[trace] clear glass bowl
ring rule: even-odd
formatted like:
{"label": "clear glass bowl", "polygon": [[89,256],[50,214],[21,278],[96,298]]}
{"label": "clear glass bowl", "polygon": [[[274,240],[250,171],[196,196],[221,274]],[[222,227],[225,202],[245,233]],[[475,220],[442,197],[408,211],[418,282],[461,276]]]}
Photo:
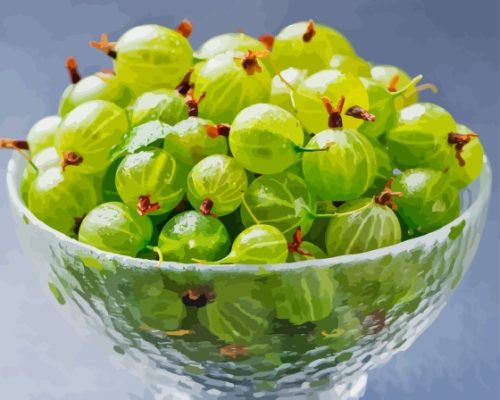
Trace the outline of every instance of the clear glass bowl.
{"label": "clear glass bowl", "polygon": [[248,398],[271,399],[356,399],[363,395],[367,371],[386,362],[396,353],[409,347],[437,316],[471,263],[478,246],[486,217],[491,188],[491,170],[487,161],[479,179],[462,193],[463,212],[457,219],[435,232],[392,246],[361,254],[278,265],[203,265],[148,261],[103,252],[67,237],[43,224],[23,205],[18,187],[26,161],[15,153],[8,166],[7,181],[10,203],[18,237],[44,285],[50,290],[62,313],[76,325],[76,330],[110,350],[114,360],[142,378],[159,399],[233,399]]}

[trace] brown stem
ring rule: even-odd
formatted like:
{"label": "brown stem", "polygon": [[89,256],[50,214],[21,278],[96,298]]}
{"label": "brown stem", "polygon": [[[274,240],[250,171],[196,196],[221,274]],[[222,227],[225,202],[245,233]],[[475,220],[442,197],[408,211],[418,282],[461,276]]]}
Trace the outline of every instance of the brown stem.
{"label": "brown stem", "polygon": [[202,202],[199,210],[202,215],[207,216],[211,216],[215,218],[217,217],[216,215],[212,213],[212,210],[214,206],[214,204],[212,200],[208,198],[205,198]]}
{"label": "brown stem", "polygon": [[458,162],[461,167],[465,166],[465,161],[462,156],[463,149],[466,144],[468,144],[473,137],[478,137],[478,135],[472,132],[467,134],[463,134],[451,132],[448,135],[448,142],[450,145],[454,145],[455,149],[455,156]]}
{"label": "brown stem", "polygon": [[373,114],[369,113],[368,111],[357,105],[350,107],[344,114],[355,118],[365,120],[363,121],[375,122],[376,118]]}
{"label": "brown stem", "polygon": [[190,68],[189,70],[178,85],[177,85],[176,89],[178,93],[185,96],[189,91],[190,89],[194,88],[194,84],[190,83],[190,78],[192,74],[194,68]]}
{"label": "brown stem", "polygon": [[196,100],[194,97],[194,88],[190,88],[187,93],[186,96],[186,100],[185,102],[188,108],[188,116],[197,117],[198,115],[198,107],[200,102],[202,101],[206,94],[206,92],[203,92]]}
{"label": "brown stem", "polygon": [[149,213],[159,210],[161,206],[158,202],[152,203],[151,204],[151,200],[150,195],[146,195],[144,196],[140,196],[137,205],[137,210],[139,214],[139,215],[143,216]]}
{"label": "brown stem", "polygon": [[295,252],[301,255],[306,256],[312,256],[312,254],[308,251],[301,249],[300,246],[301,246],[303,241],[302,238],[301,228],[299,225],[296,230],[293,237],[293,241],[292,242],[288,244],[288,250],[291,254]]}
{"label": "brown stem", "polygon": [[400,78],[399,74],[395,74],[390,80],[388,84],[387,89],[390,92],[396,92],[397,90],[397,86],[399,82]]}
{"label": "brown stem", "polygon": [[67,166],[76,166],[80,165],[83,161],[83,157],[72,151],[67,151],[62,153],[62,156],[60,164],[63,171],[65,170]]}
{"label": "brown stem", "polygon": [[272,49],[274,42],[274,36],[270,34],[263,34],[257,39],[262,43],[263,43],[268,50],[272,50]]}
{"label": "brown stem", "polygon": [[70,56],[66,60],[65,66],[68,71],[70,78],[71,83],[74,84],[78,83],[81,79],[81,76],[78,70],[78,66],[77,62],[75,58]]}
{"label": "brown stem", "polygon": [[262,72],[262,68],[258,60],[259,59],[267,56],[271,53],[267,50],[261,51],[255,51],[249,50],[241,57],[234,57],[235,60],[240,60],[243,68],[244,68],[248,75],[252,75],[257,72]]}
{"label": "brown stem", "polygon": [[248,349],[244,346],[235,344],[230,344],[220,349],[220,353],[225,356],[234,359],[238,357],[245,357],[249,355]]}
{"label": "brown stem", "polygon": [[212,138],[216,138],[220,136],[223,136],[228,137],[230,132],[230,125],[220,123],[222,124],[211,125],[209,124],[205,124],[204,127],[208,135]]}
{"label": "brown stem", "polygon": [[83,220],[87,214],[86,213],[82,215],[84,216],[79,217],[75,217],[73,218],[74,220],[73,232],[78,236],[80,227]]}
{"label": "brown stem", "polygon": [[341,128],[343,125],[341,114],[345,101],[345,97],[341,96],[338,103],[336,107],[333,106],[331,100],[325,96],[321,98],[329,115],[328,122],[328,126],[331,128]]}
{"label": "brown stem", "polygon": [[108,41],[108,37],[104,32],[101,36],[101,38],[100,42],[95,41],[91,41],[89,42],[90,46],[91,46],[101,51],[110,57],[114,59],[118,58],[117,57],[117,54],[115,50],[116,46],[116,42],[110,42]]}
{"label": "brown stem", "polygon": [[387,182],[383,190],[379,195],[374,198],[374,201],[378,204],[388,206],[393,210],[397,210],[397,205],[394,201],[392,197],[395,196],[400,197],[404,196],[402,192],[396,192],[392,191],[391,187],[394,180],[392,176]]}
{"label": "brown stem", "polygon": [[315,35],[316,33],[314,20],[310,19],[306,28],[306,32],[303,34],[302,38],[304,42],[310,42]]}
{"label": "brown stem", "polygon": [[7,138],[0,138],[0,148],[14,149],[17,150],[29,150],[29,146],[27,141],[23,140]]}
{"label": "brown stem", "polygon": [[193,28],[191,21],[187,19],[183,19],[180,23],[176,28],[175,30],[179,33],[186,38],[189,38],[192,32]]}
{"label": "brown stem", "polygon": [[187,291],[183,293],[182,298],[183,303],[187,306],[193,306],[199,308],[203,307],[208,303],[213,302],[216,296],[211,287],[206,285],[200,286],[187,289]]}

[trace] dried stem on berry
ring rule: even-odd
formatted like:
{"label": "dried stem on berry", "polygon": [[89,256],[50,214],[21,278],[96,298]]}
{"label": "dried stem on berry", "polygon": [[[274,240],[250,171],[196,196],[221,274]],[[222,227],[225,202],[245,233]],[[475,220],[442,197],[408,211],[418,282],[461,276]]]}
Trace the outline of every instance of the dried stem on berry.
{"label": "dried stem on berry", "polygon": [[6,138],[0,138],[0,148],[10,149],[15,150],[31,165],[34,170],[38,172],[38,168],[33,162],[30,156],[22,150],[29,150],[29,145],[27,141],[23,140],[14,139]]}
{"label": "dried stem on berry", "polygon": [[175,30],[179,33],[186,38],[189,38],[192,32],[193,28],[192,23],[187,19],[183,19],[180,23],[176,28]]}
{"label": "dried stem on berry", "polygon": [[245,357],[249,355],[248,349],[244,346],[235,344],[231,344],[221,348],[219,352],[223,355],[234,359],[238,357],[238,356]]}
{"label": "dried stem on berry", "polygon": [[27,141],[23,140],[6,138],[0,138],[0,148],[14,149],[17,150],[29,150],[29,146]]}
{"label": "dried stem on berry", "polygon": [[311,256],[313,255],[309,252],[300,248],[303,242],[302,237],[301,227],[299,225],[296,230],[293,236],[293,240],[292,242],[288,244],[288,251],[291,253],[297,252],[300,255],[307,256]]}
{"label": "dried stem on berry", "polygon": [[372,114],[358,105],[356,105],[351,107],[345,112],[345,116],[346,115],[359,119],[370,122],[375,122],[376,118],[375,115]]}
{"label": "dried stem on berry", "polygon": [[202,101],[206,94],[206,92],[203,92],[196,100],[194,97],[194,88],[190,88],[186,94],[186,99],[185,104],[187,105],[188,109],[188,116],[198,117],[198,106],[201,101]]}
{"label": "dried stem on berry", "polygon": [[243,68],[244,68],[248,75],[252,75],[257,72],[259,73],[262,72],[262,68],[258,60],[259,59],[267,56],[271,53],[267,50],[261,51],[255,51],[249,50],[241,57],[234,57],[235,60],[240,60]]}
{"label": "dried stem on berry", "polygon": [[199,210],[202,215],[207,216],[211,216],[215,218],[217,217],[216,215],[212,213],[212,211],[214,204],[212,200],[208,198],[205,198],[202,202]]}
{"label": "dried stem on berry", "polygon": [[143,216],[149,213],[159,210],[161,206],[158,202],[152,203],[151,200],[150,195],[143,195],[145,196],[140,196],[137,205],[137,210],[139,214],[139,215]]}
{"label": "dried stem on berry", "polygon": [[60,164],[63,171],[64,171],[67,166],[76,166],[80,165],[83,161],[83,157],[72,151],[67,151],[62,153],[62,156]]}
{"label": "dried stem on berry", "polygon": [[328,122],[328,126],[331,128],[342,128],[343,124],[341,114],[345,101],[345,97],[343,96],[340,97],[339,101],[335,107],[333,106],[331,100],[325,96],[321,98],[329,115]]}
{"label": "dried stem on berry", "polygon": [[212,303],[216,297],[215,293],[210,286],[204,285],[205,286],[200,286],[188,289],[183,293],[182,298],[183,303],[187,306],[193,306],[199,308],[203,307],[208,303]]}
{"label": "dried stem on berry", "polygon": [[208,136],[212,138],[216,138],[220,136],[223,136],[228,137],[230,132],[230,125],[221,123],[215,125],[205,124],[204,127],[206,131]]}
{"label": "dried stem on berry", "polygon": [[316,33],[314,20],[310,19],[307,26],[306,31],[303,35],[302,38],[304,42],[310,42],[315,35]]}
{"label": "dried stem on berry", "polygon": [[400,197],[404,196],[402,192],[396,192],[392,191],[391,187],[394,180],[392,176],[387,182],[383,190],[379,195],[374,198],[374,201],[379,204],[389,206],[393,210],[397,210],[397,205],[394,201],[392,197],[395,196]]}
{"label": "dried stem on berry", "polygon": [[259,36],[258,40],[265,45],[268,50],[271,50],[273,46],[274,42],[274,36],[270,34],[263,34]]}
{"label": "dried stem on berry", "polygon": [[89,42],[90,46],[91,46],[101,51],[110,57],[114,59],[118,58],[117,57],[117,54],[115,50],[116,46],[116,42],[110,42],[108,41],[108,37],[104,32],[101,36],[100,42],[95,41],[91,41]]}
{"label": "dried stem on berry", "polygon": [[75,217],[73,218],[74,220],[73,232],[78,236],[80,227],[82,222],[86,215],[85,213],[83,216],[79,217]]}
{"label": "dried stem on berry", "polygon": [[194,68],[190,68],[189,70],[178,85],[177,85],[176,89],[179,94],[186,96],[186,95],[189,91],[189,90],[194,88],[194,84],[190,83],[190,78],[192,74]]}
{"label": "dried stem on berry", "polygon": [[397,86],[399,82],[400,78],[399,74],[395,74],[390,80],[388,84],[387,89],[390,92],[396,92],[398,91]]}
{"label": "dried stem on berry", "polygon": [[448,143],[455,146],[455,150],[456,154],[455,155],[461,167],[465,166],[465,161],[462,156],[462,152],[465,145],[468,144],[473,137],[478,137],[477,134],[472,132],[467,134],[463,134],[451,132],[448,135]]}
{"label": "dried stem on berry", "polygon": [[81,79],[81,76],[78,70],[78,66],[77,62],[75,58],[70,56],[66,59],[65,66],[69,74],[71,83],[74,84],[78,83]]}

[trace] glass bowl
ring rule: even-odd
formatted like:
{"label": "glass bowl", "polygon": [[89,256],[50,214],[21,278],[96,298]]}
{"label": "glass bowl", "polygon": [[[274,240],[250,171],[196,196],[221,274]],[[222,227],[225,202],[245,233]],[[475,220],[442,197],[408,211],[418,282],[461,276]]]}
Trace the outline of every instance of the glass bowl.
{"label": "glass bowl", "polygon": [[367,371],[386,362],[395,354],[409,347],[437,316],[470,265],[478,246],[486,217],[491,188],[491,171],[487,158],[480,178],[462,192],[463,211],[458,218],[435,232],[388,247],[360,254],[278,265],[205,265],[150,261],[103,252],[67,237],[42,223],[24,205],[18,192],[25,161],[15,153],[8,164],[7,181],[10,204],[17,234],[24,251],[31,261],[43,285],[48,289],[63,315],[73,322],[77,331],[108,350],[114,360],[142,379],[158,399],[349,399],[359,399],[364,393]]}

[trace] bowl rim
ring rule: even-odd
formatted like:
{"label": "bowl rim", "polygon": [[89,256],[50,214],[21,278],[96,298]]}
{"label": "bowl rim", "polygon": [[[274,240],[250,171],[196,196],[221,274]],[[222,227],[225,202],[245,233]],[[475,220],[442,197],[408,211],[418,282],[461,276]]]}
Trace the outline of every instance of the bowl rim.
{"label": "bowl rim", "polygon": [[89,253],[94,253],[97,259],[110,259],[119,263],[124,267],[146,269],[154,268],[166,271],[226,272],[238,273],[242,272],[281,271],[293,271],[300,270],[306,267],[333,267],[337,264],[355,264],[363,261],[377,259],[389,255],[403,253],[413,248],[443,240],[447,237],[452,227],[456,226],[476,211],[481,206],[487,206],[491,193],[492,177],[491,166],[486,155],[483,156],[483,167],[479,177],[465,189],[471,194],[471,190],[467,189],[471,184],[479,186],[468,207],[462,211],[458,217],[444,226],[430,233],[389,246],[361,253],[344,255],[320,259],[270,264],[217,264],[183,263],[166,260],[160,263],[157,261],[137,258],[104,251],[78,241],[50,227],[36,217],[24,203],[20,195],[20,180],[22,176],[22,164],[26,160],[15,151],[8,163],[6,180],[8,196],[12,206],[19,212],[28,219],[29,223],[35,226],[76,249]]}

